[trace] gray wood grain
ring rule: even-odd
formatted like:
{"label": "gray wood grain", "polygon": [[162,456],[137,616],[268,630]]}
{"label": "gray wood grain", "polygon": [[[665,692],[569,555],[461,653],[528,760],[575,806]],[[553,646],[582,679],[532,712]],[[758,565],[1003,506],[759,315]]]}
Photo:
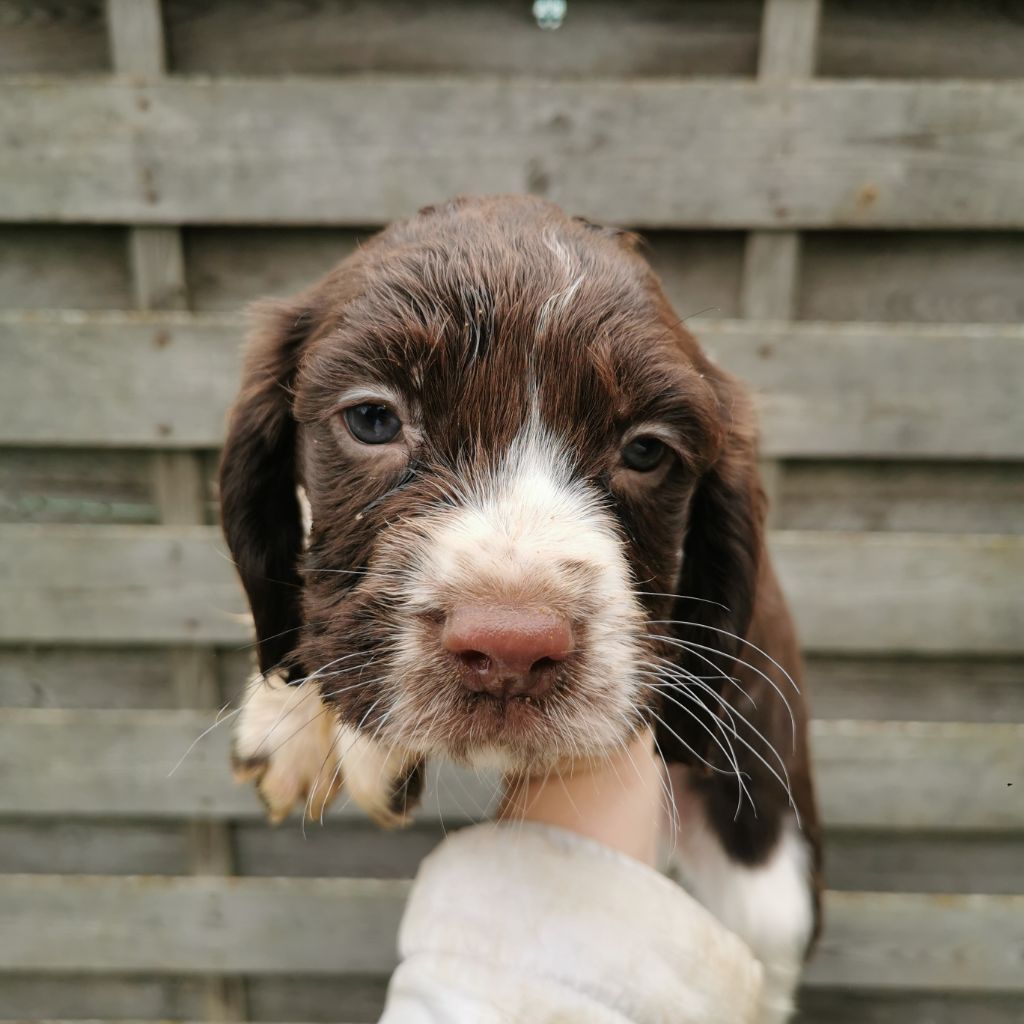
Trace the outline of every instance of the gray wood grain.
{"label": "gray wood grain", "polygon": [[1019,994],[945,992],[931,995],[914,992],[861,992],[849,990],[804,990],[800,994],[798,1013],[793,1024],[892,1024],[897,1021],[906,1024],[1019,1024],[1021,1017],[1021,998]]}
{"label": "gray wood grain", "polygon": [[890,321],[940,322],[1018,323],[1024,320],[1024,289],[1020,289],[1020,268],[1024,259],[1024,233],[997,230],[989,232],[933,231],[919,233],[901,232],[809,232],[803,238],[804,256],[798,299],[797,319],[808,320],[885,322]]}
{"label": "gray wood grain", "polygon": [[391,0],[387,6],[307,0],[298,8],[284,0],[265,0],[256,6],[243,0],[220,0],[216,5],[195,0],[174,0],[168,4],[168,29],[175,72],[224,74],[345,74],[386,70],[424,74],[481,72],[569,77],[587,76],[749,74],[753,67],[758,25],[758,4],[752,0],[716,0],[712,3],[673,3],[662,0],[635,0],[627,5],[605,0],[576,3],[557,33],[539,31],[527,6],[513,0],[463,2],[452,0],[425,5],[411,0]]}
{"label": "gray wood grain", "polygon": [[100,708],[106,707],[133,708],[170,708],[176,706],[177,697],[172,682],[172,662],[168,651],[160,648],[104,647],[62,646],[0,647],[0,706],[13,707]]}
{"label": "gray wood grain", "polygon": [[75,308],[84,309],[128,308],[131,304],[131,289],[128,270],[128,255],[124,228],[115,227],[36,224],[30,225],[2,224],[0,228],[0,306],[27,309]]}
{"label": "gray wood grain", "polygon": [[642,226],[1007,228],[1024,226],[1024,180],[1018,172],[1024,135],[1024,86],[1018,84],[825,82],[797,85],[652,81],[563,83],[487,78],[414,80],[383,76],[334,82],[313,80],[87,81],[69,86],[56,81],[8,80],[0,113],[0,215],[3,219],[148,223],[306,223],[355,225],[388,220],[455,192],[539,192],[589,217]]}
{"label": "gray wood grain", "polygon": [[[0,813],[36,818],[49,816],[165,819],[190,816],[258,820],[263,812],[251,788],[234,786],[228,773],[229,721],[190,745],[215,721],[212,713],[177,711],[118,711],[14,709],[0,711],[0,764],[8,781],[0,795]],[[815,721],[812,740],[824,819],[834,828],[1015,832],[1024,832],[1024,725],[990,724],[862,722]],[[482,818],[497,794],[497,780],[435,765],[442,775],[432,781],[419,816],[426,822],[456,822]],[[362,820],[362,812],[344,800],[329,816],[338,820]]]}
{"label": "gray wood grain", "polygon": [[990,989],[1019,992],[1024,991],[1024,975],[1019,968],[1024,949],[1024,897],[843,893],[829,892],[825,902],[828,924],[804,979],[808,987],[868,987],[876,989],[899,989],[972,991]]}
{"label": "gray wood grain", "polygon": [[[1019,870],[1024,851],[1024,834],[880,830],[825,829],[826,880],[829,888],[848,891],[1015,894],[1024,895],[1024,874]],[[282,828],[248,820],[237,823],[232,833],[239,875],[263,877],[413,878],[421,859],[440,842],[444,834],[437,820],[424,820],[402,833],[385,832],[368,822],[327,818],[324,825],[308,826],[303,834],[294,822]],[[0,873],[133,875],[138,874],[189,875],[189,853],[182,825],[176,819],[161,821],[29,818],[0,820]]]}
{"label": "gray wood grain", "polygon": [[819,655],[806,658],[806,688],[814,714],[821,718],[852,718],[905,721],[990,722],[1024,722],[1024,662],[1018,658],[1005,659],[982,656],[963,658],[836,657]]}
{"label": "gray wood grain", "polygon": [[19,524],[0,527],[0,640],[36,642],[56,639],[85,644],[124,641],[155,644],[244,644],[250,639],[249,616],[229,561],[220,542],[218,529],[207,527],[45,527]]}
{"label": "gray wood grain", "polygon": [[215,974],[219,973],[294,974],[389,972],[395,963],[395,934],[409,883],[400,881],[293,879],[258,879],[9,875],[0,877],[0,917],[0,970],[105,971]]}
{"label": "gray wood grain", "polygon": [[151,492],[150,455],[142,451],[62,449],[5,449],[0,452],[0,522],[97,522],[152,523],[158,519]]}
{"label": "gray wood grain", "polygon": [[[770,457],[841,457],[1020,458],[1024,453],[1024,404],[1019,401],[1019,381],[1024,378],[1024,327],[977,325],[933,326],[908,325],[810,324],[701,320],[691,325],[710,354],[753,387],[763,427],[763,453]],[[0,352],[11,371],[0,380],[0,442],[12,445],[115,445],[172,448],[216,447],[222,438],[227,408],[237,388],[243,319],[226,315],[64,313],[0,315]],[[17,401],[27,381],[45,382],[45,392],[33,403]]]}
{"label": "gray wood grain", "polygon": [[814,460],[791,460],[786,463],[786,470],[779,497],[778,524],[783,529],[816,529],[927,532],[1024,533],[1024,464],[1017,462],[879,461],[833,462]]}
{"label": "gray wood grain", "polygon": [[925,0],[829,0],[825,5],[822,29],[823,43],[818,72],[825,77],[968,78],[986,79],[1019,78],[1024,64],[1024,25],[1018,0],[944,0],[939,5]]}
{"label": "gray wood grain", "polygon": [[[330,879],[269,879],[119,878],[20,875],[0,878],[0,910],[5,926],[0,933],[0,970],[144,971],[157,973],[229,971],[258,974],[287,972],[292,975],[390,971],[395,963],[394,937],[408,885],[404,882]],[[1019,925],[1024,898],[1004,896],[948,896],[828,893],[829,927],[809,970],[808,984],[813,987],[919,988],[926,991],[996,989],[1020,992],[1024,983],[1018,968],[1023,938]]]}
{"label": "gray wood grain", "polygon": [[764,426],[764,452],[770,455],[822,456],[858,455],[862,457],[918,454],[944,458],[1009,456],[1024,434],[1024,412],[1020,384],[1024,377],[1024,333],[1015,327],[805,324],[801,325],[731,322],[717,327],[707,322],[693,325],[705,348],[723,365],[753,386]]}
{"label": "gray wood grain", "polygon": [[1020,868],[1024,855],[1024,834],[1018,833],[1005,835],[931,832],[909,833],[891,830],[866,832],[827,828],[825,838],[825,874],[829,888],[840,890],[933,893],[951,893],[1024,894],[1024,873]]}
{"label": "gray wood grain", "polygon": [[[12,524],[0,526],[0,643],[156,644],[245,645],[251,641],[248,614],[218,530],[212,527],[43,526]],[[1000,535],[852,534],[776,531],[770,545],[807,651],[1020,654],[1024,640],[1019,629],[1024,603],[1019,583],[1024,565],[1024,538]]]}
{"label": "gray wood grain", "polygon": [[109,66],[108,48],[103,14],[103,0],[0,0],[0,74],[23,74],[46,73],[79,74],[106,70]]}
{"label": "gray wood grain", "polygon": [[[538,33],[526,8],[514,0],[431,3],[348,4],[329,0],[305,0],[300,8],[284,0],[265,0],[256,6],[243,0],[173,0],[167,5],[175,71],[221,74],[328,74],[385,70],[421,73],[493,71],[561,76],[594,75],[751,75],[755,69],[759,5],[751,0],[676,3],[636,0],[627,5],[605,2],[577,3],[558,33]],[[921,78],[1017,78],[1024,63],[1024,34],[1016,5],[1002,0],[946,0],[939,6],[919,0],[829,0],[823,26],[821,73],[826,76]]]}

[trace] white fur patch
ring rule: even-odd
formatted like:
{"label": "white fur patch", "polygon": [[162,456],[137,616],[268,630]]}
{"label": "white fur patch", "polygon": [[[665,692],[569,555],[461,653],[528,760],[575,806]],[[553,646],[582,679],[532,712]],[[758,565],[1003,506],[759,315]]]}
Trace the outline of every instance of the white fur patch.
{"label": "white fur patch", "polygon": [[296,494],[299,506],[303,533],[304,547],[308,547],[309,540],[312,529],[312,509],[305,488],[300,486],[296,488]]}
{"label": "white fur patch", "polygon": [[779,1024],[789,1019],[793,1009],[793,996],[800,977],[804,956],[814,922],[808,845],[791,817],[786,823],[778,845],[766,863],[752,869],[730,859],[705,819],[700,801],[690,792],[679,800],[681,815],[679,833],[669,867],[669,872],[724,925],[743,939],[762,963],[765,973],[757,1024]]}
{"label": "white fur patch", "polygon": [[310,819],[319,819],[343,784],[355,802],[377,822],[387,826],[402,824],[403,818],[388,808],[394,782],[403,776],[411,760],[398,750],[383,751],[379,744],[350,727],[339,724],[333,711],[323,704],[316,680],[290,686],[278,672],[265,677],[258,674],[250,681],[234,732],[235,777],[241,782],[254,781],[274,823],[283,820],[296,804],[303,801]]}
{"label": "white fur patch", "polygon": [[[621,743],[641,686],[636,667],[641,610],[632,592],[630,572],[614,522],[589,483],[572,478],[571,464],[560,442],[534,415],[495,470],[472,484],[461,506],[438,517],[425,528],[421,550],[410,569],[405,594],[412,611],[441,607],[456,594],[459,601],[496,605],[548,607],[584,624],[579,652],[585,684],[573,711],[573,742],[595,752]],[[395,675],[414,675],[424,656],[417,635],[412,631],[398,638]],[[400,697],[393,718],[402,718]]]}

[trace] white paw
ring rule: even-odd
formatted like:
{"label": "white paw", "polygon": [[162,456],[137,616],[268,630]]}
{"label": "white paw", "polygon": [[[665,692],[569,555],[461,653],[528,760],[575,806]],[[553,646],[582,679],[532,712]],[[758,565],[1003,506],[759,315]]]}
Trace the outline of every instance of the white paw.
{"label": "white paw", "polygon": [[407,823],[422,771],[418,761],[403,751],[384,751],[379,744],[338,721],[332,710],[323,704],[316,681],[289,686],[281,674],[256,675],[249,683],[235,729],[232,754],[233,773],[238,782],[253,782],[273,824],[281,822],[301,800],[310,819],[319,819],[344,785],[356,804],[381,826],[394,827]]}

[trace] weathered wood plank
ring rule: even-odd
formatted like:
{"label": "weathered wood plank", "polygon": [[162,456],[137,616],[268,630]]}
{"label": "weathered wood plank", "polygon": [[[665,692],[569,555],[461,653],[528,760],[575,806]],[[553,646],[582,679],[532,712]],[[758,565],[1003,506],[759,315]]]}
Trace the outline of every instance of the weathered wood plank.
{"label": "weathered wood plank", "polygon": [[240,644],[249,641],[249,617],[228,558],[223,553],[215,527],[46,527],[19,524],[0,527],[0,641],[29,643],[62,640],[86,644],[137,640],[141,643]]}
{"label": "weathered wood plank", "polygon": [[1024,464],[1017,462],[909,462],[789,460],[779,494],[778,525],[783,529],[816,530],[996,533],[1024,533]]}
{"label": "weathered wood plank", "polygon": [[[82,445],[142,445],[164,448],[202,447],[218,443],[223,434],[225,413],[239,378],[242,319],[208,316],[196,320],[183,313],[92,315],[69,313],[10,315],[0,318],[0,350],[9,372],[0,377],[0,407],[4,408],[0,439],[9,444],[42,443],[47,435],[80,436]],[[26,380],[38,381],[47,398],[39,402],[20,402]],[[61,425],[46,426],[44,419],[56,415]]]}
{"label": "weathered wood plank", "polygon": [[[851,0],[826,3],[822,27],[823,43],[819,71],[825,77],[972,78],[988,79],[1019,78],[1024,62],[1024,25],[1017,5],[999,0],[949,0],[925,8],[919,0]],[[959,1019],[977,1019],[967,1014]]]}
{"label": "weathered wood plank", "polygon": [[1024,830],[1024,725],[902,722],[872,722],[837,720],[812,723],[812,747],[823,818],[832,828],[862,829],[882,826],[901,829],[992,830]]}
{"label": "weathered wood plank", "polygon": [[[1019,401],[1019,381],[1024,379],[1024,327],[973,325],[952,326],[752,323],[708,320],[693,325],[710,354],[754,387],[760,408],[767,457],[852,457],[1019,458],[1024,456],[1024,403]],[[146,314],[7,314],[0,316],[0,352],[9,371],[0,380],[0,443],[15,445],[116,445],[178,448],[218,446],[223,433],[225,412],[237,388],[243,320],[226,315]],[[47,382],[37,402],[19,402],[26,379]]]}
{"label": "weathered wood plank", "polygon": [[[394,937],[408,887],[405,882],[331,879],[218,879],[23,875],[0,877],[0,970],[86,971],[219,972],[266,974],[385,973],[395,966]],[[1024,936],[1020,927],[1024,898],[1016,897],[829,893],[829,927],[808,974],[811,987],[912,988],[922,990],[1024,990],[1019,964]]]}
{"label": "weathered wood plank", "polygon": [[[0,795],[0,814],[34,818],[55,815],[74,817],[128,817],[159,820],[192,817],[262,821],[265,813],[251,786],[235,786],[228,771],[231,719],[222,717],[220,726],[210,729],[217,719],[215,712],[24,709],[0,709],[0,765],[7,783]],[[498,793],[496,780],[445,767],[431,777],[429,791],[420,812],[423,819],[456,824],[483,817]],[[364,822],[366,815],[344,798],[331,810],[331,819]],[[59,748],[59,760],[51,755]]]}
{"label": "weathered wood plank", "polygon": [[[1024,610],[1024,594],[1019,584],[1024,570],[1024,539],[1012,536],[782,532],[772,534],[771,547],[807,651],[926,653],[980,652],[990,655],[1020,653],[1024,642],[1019,626]],[[0,526],[0,643],[135,644],[193,644],[244,645],[251,641],[248,613],[216,527],[44,526],[15,524]]]}
{"label": "weathered wood plank", "polygon": [[[176,711],[0,710],[0,763],[7,781],[0,795],[0,813],[13,816],[126,817],[161,819],[191,816],[257,820],[264,813],[250,788],[234,786],[227,770],[230,723],[225,723],[205,736],[184,756],[193,742],[215,719],[211,713]],[[812,736],[824,820],[834,828],[1024,832],[1024,725],[815,721]],[[433,779],[420,814],[424,821],[455,822],[481,818],[498,793],[496,780],[443,766],[440,778]],[[361,820],[363,814],[344,800],[330,817]]]}
{"label": "weathered wood plank", "polygon": [[[0,648],[0,705],[7,707],[102,708],[171,708],[177,706],[177,696],[172,685],[172,661],[168,651],[160,648],[104,647],[72,647],[22,647]],[[231,671],[240,680],[247,674],[238,667]]]}
{"label": "weathered wood plank", "polygon": [[[174,0],[167,9],[176,72],[219,74],[330,74],[382,70],[408,72],[495,72],[562,76],[595,75],[750,75],[755,67],[759,6],[754,0],[716,0],[712,3],[666,3],[655,0],[634,0],[627,6],[603,0],[575,4],[558,33],[538,33],[528,12],[517,0],[438,1],[427,6],[408,0],[381,6],[305,0],[299,9],[286,0],[265,0],[256,6],[243,0]],[[1004,0],[949,0],[923,18],[921,0],[859,0],[828,3],[823,28],[821,73],[826,76],[889,77],[1019,78],[1024,61],[1024,30],[1015,8]]]}
{"label": "weathered wood plank", "polygon": [[110,63],[101,0],[0,0],[0,74],[53,73],[80,73],[106,70]]}
{"label": "weathered wood plank", "polygon": [[786,597],[794,611],[805,649],[855,652],[934,653],[969,651],[992,656],[1019,652],[1024,598],[1024,547],[1020,538],[1001,536],[910,534],[856,534],[776,531],[771,538],[771,547]]}
{"label": "weathered wood plank", "polygon": [[387,972],[395,965],[395,934],[409,883],[399,881],[294,879],[259,879],[10,875],[0,877],[0,970],[153,972],[166,974],[291,973],[299,974]]}
{"label": "weathered wood plank", "polygon": [[890,830],[864,832],[825,828],[825,874],[829,888],[838,890],[931,893],[975,893],[1024,895],[1024,833],[992,834],[924,832],[908,833]]}
{"label": "weathered wood plank", "polygon": [[116,309],[131,306],[131,290],[128,271],[128,256],[124,228],[87,226],[3,224],[0,228],[0,307],[27,309],[73,308],[82,309]]}
{"label": "weathered wood plank", "polygon": [[805,978],[809,987],[866,987],[878,989],[1024,991],[1024,973],[1019,969],[1024,950],[1024,897],[925,895],[828,892],[826,899],[828,925]]}
{"label": "weathered wood plank", "polygon": [[0,522],[94,523],[98,522],[153,523],[158,518],[151,494],[149,454],[142,451],[27,448],[0,450]]}
{"label": "weathered wood plank", "polygon": [[589,217],[640,226],[1006,228],[1024,226],[1024,178],[1018,172],[1024,149],[1024,84],[828,82],[793,85],[657,81],[554,83],[526,79],[424,80],[382,76],[333,82],[313,79],[144,82],[128,79],[75,82],[8,79],[0,112],[0,218],[12,220],[167,223],[306,223],[355,225],[390,220],[453,192],[540,192]]}
{"label": "weathered wood plank", "polygon": [[797,319],[834,321],[951,323],[966,322],[1013,324],[1024,320],[1024,290],[1019,287],[1020,267],[1024,258],[1024,233],[998,230],[990,232],[935,231],[923,233],[897,232],[809,232],[803,237],[804,257],[798,299]]}
{"label": "weathered wood plank", "polygon": [[698,337],[721,364],[754,386],[764,427],[764,451],[770,455],[891,456],[897,452],[947,458],[961,456],[1000,457],[1019,453],[1019,443],[1024,434],[1024,402],[1020,401],[1024,367],[1024,332],[1012,327],[1005,329],[976,326],[941,327],[819,324],[790,325],[734,321],[717,326],[705,322],[693,325]]}
{"label": "weathered wood plank", "polygon": [[[827,719],[869,719],[873,720],[1024,723],[1024,662],[1018,658],[967,657],[953,658],[840,657],[814,654],[806,659],[807,688],[814,716]],[[239,681],[246,676],[241,665],[230,670]]]}
{"label": "weathered wood plank", "polygon": [[[826,880],[830,889],[849,891],[1012,894],[1024,895],[1024,832],[1009,833],[865,831],[826,828],[825,843]],[[429,817],[399,834],[382,831],[371,823],[327,817],[324,825],[308,826],[301,834],[295,822],[282,829],[249,819],[235,824],[232,836],[238,874],[245,876],[413,878],[421,859],[440,842],[444,834],[438,821]],[[133,875],[138,874],[190,874],[186,838],[178,819],[159,821],[88,819],[6,818],[0,821],[0,873]]]}
{"label": "weathered wood plank", "polygon": [[393,71],[423,74],[476,72],[571,77],[591,76],[749,74],[754,66],[759,12],[756,0],[718,0],[713,4],[667,4],[658,0],[636,0],[625,6],[612,0],[593,0],[575,5],[557,33],[539,31],[529,10],[516,0],[487,0],[468,3],[452,0],[425,5],[414,0],[393,0],[386,6],[307,0],[297,9],[285,0],[265,0],[256,6],[243,0],[219,0],[215,5],[201,0],[176,0],[168,6],[167,27],[175,72],[218,74],[334,74]]}

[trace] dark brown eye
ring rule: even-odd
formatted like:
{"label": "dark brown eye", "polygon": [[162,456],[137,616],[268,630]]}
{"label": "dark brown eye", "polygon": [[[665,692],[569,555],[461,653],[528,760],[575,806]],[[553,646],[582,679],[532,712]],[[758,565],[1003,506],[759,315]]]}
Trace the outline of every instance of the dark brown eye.
{"label": "dark brown eye", "polygon": [[657,438],[652,436],[641,436],[634,439],[624,446],[621,453],[623,462],[628,468],[637,472],[648,472],[653,470],[661,464],[667,453],[667,446]]}
{"label": "dark brown eye", "polygon": [[402,427],[402,423],[398,416],[387,406],[374,403],[363,403],[345,409],[342,415],[352,436],[361,443],[369,445],[377,445],[389,443],[397,437]]}

